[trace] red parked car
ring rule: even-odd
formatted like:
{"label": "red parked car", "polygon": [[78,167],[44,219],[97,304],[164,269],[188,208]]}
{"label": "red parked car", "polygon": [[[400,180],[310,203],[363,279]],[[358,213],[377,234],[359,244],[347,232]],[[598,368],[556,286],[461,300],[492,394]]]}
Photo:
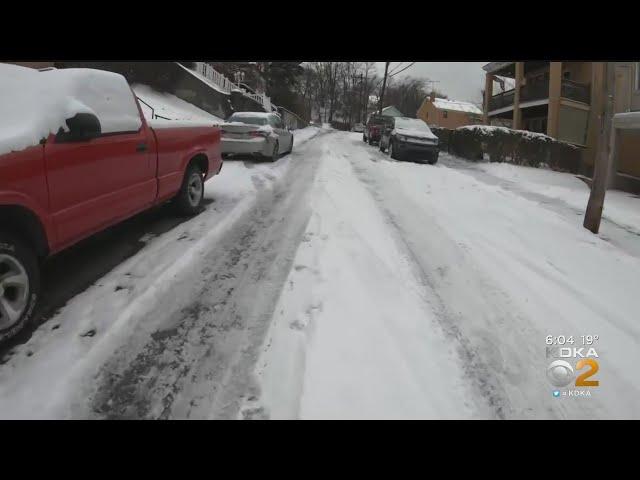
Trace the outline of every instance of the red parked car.
{"label": "red parked car", "polygon": [[372,114],[368,119],[367,123],[364,129],[363,136],[363,141],[368,143],[370,145],[379,144],[381,138],[382,132],[385,128],[389,121],[389,117],[384,116],[377,114]]}
{"label": "red parked car", "polygon": [[39,71],[0,64],[0,206],[0,341],[14,335],[30,320],[39,296],[40,286],[39,264],[41,260],[66,248],[89,236],[155,205],[173,198],[181,213],[193,214],[200,211],[204,193],[204,182],[220,172],[222,166],[220,129],[213,125],[170,121],[146,121],[135,95],[122,76],[114,73],[88,69]]}

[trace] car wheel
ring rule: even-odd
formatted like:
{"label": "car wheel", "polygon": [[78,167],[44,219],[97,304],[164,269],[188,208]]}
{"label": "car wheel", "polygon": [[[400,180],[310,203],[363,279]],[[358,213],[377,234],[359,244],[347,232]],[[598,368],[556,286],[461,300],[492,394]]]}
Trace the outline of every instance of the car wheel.
{"label": "car wheel", "polygon": [[271,161],[275,162],[278,158],[279,152],[279,143],[277,140],[274,145],[274,148],[271,155],[268,157]]}
{"label": "car wheel", "polygon": [[363,132],[363,142],[367,143],[365,142],[367,142],[367,138],[365,134]]}
{"label": "car wheel", "polygon": [[38,263],[35,253],[22,240],[7,234],[0,233],[0,343],[16,335],[31,319],[40,295],[40,275]]}
{"label": "car wheel", "polygon": [[389,155],[391,159],[398,160],[398,159],[395,146],[395,141],[393,140],[391,140],[389,144],[388,151]]}
{"label": "car wheel", "polygon": [[204,197],[204,175],[200,168],[194,164],[190,164],[186,172],[181,189],[177,197],[177,206],[180,213],[188,216],[198,214],[201,209]]}

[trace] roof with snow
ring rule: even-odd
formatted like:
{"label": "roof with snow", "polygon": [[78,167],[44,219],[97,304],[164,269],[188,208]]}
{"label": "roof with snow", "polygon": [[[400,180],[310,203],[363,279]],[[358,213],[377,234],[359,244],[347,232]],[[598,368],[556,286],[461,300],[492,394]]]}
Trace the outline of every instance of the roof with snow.
{"label": "roof with snow", "polygon": [[481,115],[483,113],[481,109],[472,103],[459,101],[449,100],[444,99],[440,98],[436,98],[433,102],[434,106],[438,109],[442,110],[457,111]]}
{"label": "roof with snow", "polygon": [[389,106],[384,108],[383,108],[381,113],[383,116],[404,117],[404,114],[397,109],[397,108],[393,106]]}

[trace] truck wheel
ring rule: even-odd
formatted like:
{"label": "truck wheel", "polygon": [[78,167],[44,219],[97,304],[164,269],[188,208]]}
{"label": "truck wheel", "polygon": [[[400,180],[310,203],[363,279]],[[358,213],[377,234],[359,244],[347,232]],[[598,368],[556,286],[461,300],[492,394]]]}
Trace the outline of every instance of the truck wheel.
{"label": "truck wheel", "polygon": [[374,143],[373,139],[370,136],[368,139],[368,143],[369,145],[373,145]]}
{"label": "truck wheel", "polygon": [[385,153],[386,150],[383,146],[382,138],[379,143],[379,150],[384,153]]}
{"label": "truck wheel", "polygon": [[201,209],[204,196],[204,175],[200,168],[195,164],[191,164],[188,168],[185,175],[181,189],[176,199],[176,204],[179,212],[184,215],[189,216],[199,213]]}
{"label": "truck wheel", "polygon": [[367,138],[365,134],[363,132],[363,142],[367,143],[365,142],[367,142]]}
{"label": "truck wheel", "polygon": [[37,259],[32,249],[24,242],[17,238],[0,232],[0,343],[12,337],[20,331],[31,319],[40,295],[40,273]]}

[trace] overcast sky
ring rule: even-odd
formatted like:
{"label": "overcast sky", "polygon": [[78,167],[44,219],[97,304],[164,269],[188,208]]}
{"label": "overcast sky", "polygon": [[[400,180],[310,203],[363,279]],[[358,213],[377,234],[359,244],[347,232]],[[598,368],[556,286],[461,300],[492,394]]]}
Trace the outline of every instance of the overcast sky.
{"label": "overcast sky", "polygon": [[[437,81],[434,85],[436,89],[449,96],[453,100],[481,102],[481,90],[484,86],[485,75],[482,66],[490,62],[417,62],[410,68],[394,77],[398,79],[405,75]],[[412,62],[391,62],[389,71],[392,71],[402,63],[400,70]],[[381,77],[384,73],[384,62],[379,62],[377,66]]]}

